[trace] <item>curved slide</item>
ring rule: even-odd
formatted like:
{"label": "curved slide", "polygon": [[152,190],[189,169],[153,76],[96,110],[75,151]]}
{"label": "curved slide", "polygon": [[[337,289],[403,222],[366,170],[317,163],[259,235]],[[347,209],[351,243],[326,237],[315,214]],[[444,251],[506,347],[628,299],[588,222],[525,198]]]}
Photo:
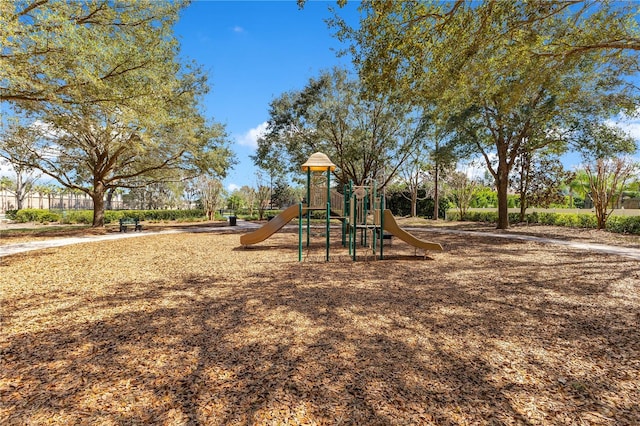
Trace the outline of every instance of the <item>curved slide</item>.
{"label": "curved slide", "polygon": [[[268,238],[283,227],[294,218],[298,217],[299,211],[299,205],[292,205],[283,211],[258,229],[250,233],[242,235],[240,238],[241,245],[246,246],[258,243]],[[306,213],[307,208],[303,207],[303,214]]]}
{"label": "curved slide", "polygon": [[386,209],[384,211],[384,230],[413,246],[419,248],[426,250],[442,251],[443,250],[441,245],[437,243],[428,242],[417,238],[411,234],[399,227],[393,215],[390,210]]}

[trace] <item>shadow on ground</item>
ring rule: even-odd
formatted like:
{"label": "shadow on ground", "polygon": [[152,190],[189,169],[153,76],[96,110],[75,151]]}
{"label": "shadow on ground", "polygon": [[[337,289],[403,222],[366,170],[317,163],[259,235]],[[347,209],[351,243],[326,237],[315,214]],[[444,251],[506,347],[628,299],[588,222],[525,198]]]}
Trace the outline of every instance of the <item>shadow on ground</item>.
{"label": "shadow on ground", "polygon": [[[390,260],[365,262],[297,263],[290,236],[279,236],[290,244],[277,255],[275,247],[234,252],[246,260],[272,253],[257,269],[201,273],[196,269],[177,278],[119,282],[104,296],[89,295],[80,289],[55,296],[66,303],[54,303],[46,291],[11,301],[24,312],[3,309],[7,319],[50,302],[49,320],[75,315],[75,321],[54,323],[36,332],[17,333],[2,340],[0,355],[3,361],[1,419],[5,425],[47,419],[54,423],[179,424],[351,424],[358,425],[419,424],[632,424],[640,420],[640,363],[640,306],[637,296],[640,266],[625,259],[550,248],[530,243],[437,236],[447,250],[428,261],[416,261],[408,247],[390,247]],[[636,297],[625,298],[624,291],[635,291]]]}

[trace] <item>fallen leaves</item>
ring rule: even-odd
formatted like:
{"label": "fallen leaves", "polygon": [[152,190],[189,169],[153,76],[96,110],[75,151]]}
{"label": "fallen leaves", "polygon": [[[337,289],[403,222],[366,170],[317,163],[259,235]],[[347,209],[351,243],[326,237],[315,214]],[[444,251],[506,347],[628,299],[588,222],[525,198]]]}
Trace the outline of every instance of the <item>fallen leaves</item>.
{"label": "fallen leaves", "polygon": [[4,424],[103,424],[320,425],[351,424],[571,424],[620,425],[640,423],[640,334],[639,265],[630,259],[526,242],[441,235],[422,236],[442,243],[447,249],[427,261],[414,258],[412,249],[398,242],[388,249],[389,260],[352,263],[336,242],[330,263],[323,262],[323,245],[312,246],[306,258],[320,261],[297,263],[297,235],[283,232],[252,249],[239,249],[238,235],[187,233],[78,245],[5,258],[0,269],[2,332],[0,339],[0,421]]}

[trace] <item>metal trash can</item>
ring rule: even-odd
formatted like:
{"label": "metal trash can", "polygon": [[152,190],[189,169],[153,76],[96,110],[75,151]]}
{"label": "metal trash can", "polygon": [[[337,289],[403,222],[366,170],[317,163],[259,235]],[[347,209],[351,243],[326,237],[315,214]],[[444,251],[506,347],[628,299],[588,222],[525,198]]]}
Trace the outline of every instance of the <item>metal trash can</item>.
{"label": "metal trash can", "polygon": [[235,216],[229,216],[229,226],[236,226],[237,224],[237,217]]}

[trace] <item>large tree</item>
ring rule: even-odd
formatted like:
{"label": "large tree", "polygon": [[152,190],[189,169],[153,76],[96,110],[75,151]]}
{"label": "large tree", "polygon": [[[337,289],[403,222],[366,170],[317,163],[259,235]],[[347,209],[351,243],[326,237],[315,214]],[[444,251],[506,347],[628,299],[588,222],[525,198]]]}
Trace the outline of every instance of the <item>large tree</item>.
{"label": "large tree", "polygon": [[638,149],[636,141],[628,134],[618,127],[608,123],[589,123],[585,124],[575,132],[573,140],[581,154],[583,159],[583,168],[588,184],[589,194],[593,202],[598,224],[598,229],[605,229],[607,220],[615,207],[614,202],[620,199],[625,185],[638,171],[638,163],[634,161],[628,155],[636,153]]}
{"label": "large tree", "polygon": [[125,2],[93,1],[76,3],[39,1],[31,3],[16,2],[10,6],[2,3],[3,20],[8,24],[3,29],[3,62],[7,67],[0,79],[1,99],[33,129],[40,130],[38,142],[32,150],[29,165],[40,170],[68,188],[84,191],[92,198],[94,205],[93,226],[104,225],[104,196],[116,188],[139,188],[149,184],[189,178],[201,172],[223,176],[233,159],[226,145],[226,133],[221,125],[207,122],[198,106],[201,96],[208,90],[205,77],[196,65],[181,66],[177,42],[171,29],[184,2]]}
{"label": "large tree", "polygon": [[558,154],[551,149],[545,149],[532,152],[524,151],[518,156],[515,166],[516,171],[512,179],[512,185],[519,195],[520,207],[520,222],[524,222],[527,210],[530,206],[548,208],[554,203],[561,203],[564,198],[561,188],[573,179],[574,174],[565,170]]}
{"label": "large tree", "polygon": [[214,178],[203,176],[201,176],[196,179],[195,184],[204,210],[209,221],[210,220],[214,220],[216,210],[220,207],[224,193],[224,188],[220,180]]}
{"label": "large tree", "polygon": [[[153,183],[178,181],[206,173],[223,176],[230,164],[231,154],[226,145],[226,134],[219,125],[209,125],[193,111],[184,110],[162,111],[162,115],[174,115],[170,119],[144,124],[140,121],[141,116],[137,113],[131,116],[116,107],[109,111],[103,104],[63,110],[61,114],[44,115],[37,123],[41,129],[39,137],[31,152],[29,165],[40,170],[66,187],[83,191],[92,198],[94,207],[93,226],[104,226],[104,199],[107,192],[115,188],[141,188]],[[170,102],[171,107],[177,106],[179,102]]]}
{"label": "large tree", "polygon": [[258,142],[259,146],[254,160],[259,167],[268,171],[278,164],[287,164],[289,172],[297,172],[309,156],[316,151],[324,152],[338,166],[335,172],[338,182],[345,184],[351,179],[356,185],[363,185],[367,179],[377,178],[381,188],[393,177],[399,167],[422,137],[423,127],[420,115],[406,106],[392,101],[387,97],[381,96],[372,98],[363,96],[359,82],[350,79],[344,70],[322,73],[319,78],[312,78],[302,90],[285,93],[271,103],[267,132]]}
{"label": "large tree", "polygon": [[[423,200],[427,198],[431,195],[426,189],[428,182],[428,174],[426,164],[418,151],[412,153],[399,169],[399,176],[406,191],[401,191],[400,194],[405,198],[410,201],[411,207],[411,217],[417,217],[417,205],[419,200]],[[419,195],[422,191],[422,196]]]}
{"label": "large tree", "polygon": [[338,19],[338,36],[351,41],[351,50],[363,81],[371,93],[396,93],[405,102],[421,105],[435,103],[443,114],[454,118],[463,141],[473,146],[484,158],[495,181],[499,197],[499,228],[508,228],[507,193],[510,173],[519,153],[545,147],[536,144],[546,139],[537,136],[551,126],[565,126],[579,114],[608,114],[613,111],[607,107],[633,107],[625,90],[629,86],[623,77],[638,71],[636,49],[640,48],[637,9],[632,5],[613,2],[557,1],[521,2],[490,0],[481,3],[428,1],[424,2],[367,2],[362,4],[362,17],[359,30],[351,29]]}
{"label": "large tree", "polygon": [[[155,87],[160,87],[163,81],[162,75],[145,74],[145,70],[156,70],[174,62],[172,58],[177,48],[177,42],[171,31],[179,12],[188,3],[183,0],[164,2],[149,0],[115,2],[108,0],[67,1],[29,0],[0,1],[0,101],[9,101],[26,109],[39,109],[52,102],[78,102],[124,101],[148,92]],[[85,90],[87,86],[92,87],[91,97],[84,97],[89,93]]]}
{"label": "large tree", "polygon": [[28,129],[24,128],[16,121],[12,120],[8,120],[6,124],[0,128],[0,163],[4,160],[13,170],[15,175],[15,179],[11,180],[11,184],[4,187],[15,195],[16,203],[16,209],[22,209],[25,197],[33,188],[38,176],[35,172],[33,167],[29,163],[31,156],[31,151],[35,143],[35,134]]}

